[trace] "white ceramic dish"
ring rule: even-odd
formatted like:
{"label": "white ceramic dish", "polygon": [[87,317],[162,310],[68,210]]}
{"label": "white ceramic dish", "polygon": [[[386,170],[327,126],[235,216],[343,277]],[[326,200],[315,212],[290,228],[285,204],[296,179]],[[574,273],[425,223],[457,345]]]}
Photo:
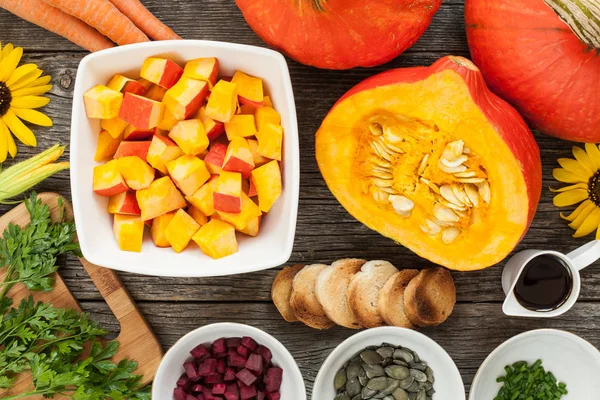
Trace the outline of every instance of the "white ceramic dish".
{"label": "white ceramic dish", "polygon": [[600,352],[592,345],[583,339],[568,332],[550,329],[541,329],[523,333],[508,340],[495,349],[486,359],[479,369],[474,379],[469,396],[469,400],[481,400],[492,399],[496,396],[502,385],[496,382],[497,378],[505,374],[504,367],[518,361],[525,361],[532,363],[541,358],[546,371],[551,371],[558,380],[566,383],[568,392],[561,400],[597,400],[600,393]]}
{"label": "white ceramic dish", "polygon": [[333,384],[335,375],[345,362],[367,346],[374,345],[380,345],[385,342],[406,347],[416,352],[423,361],[427,362],[434,372],[435,379],[434,388],[436,392],[434,400],[465,400],[465,394],[464,385],[460,374],[453,361],[443,348],[430,338],[416,331],[397,327],[382,327],[363,331],[354,335],[343,342],[329,355],[321,367],[316,378],[311,400],[332,400],[335,396],[335,390]]}
{"label": "white ceramic dish", "polygon": [[[293,246],[297,216],[299,189],[299,155],[298,132],[294,98],[288,69],[284,57],[277,52],[259,47],[208,41],[183,40],[179,41],[161,41],[117,47],[88,55],[82,60],[78,70],[74,93],[70,149],[72,197],[79,241],[85,258],[95,264],[114,269],[141,274],[164,276],[185,277],[218,276],[243,273],[265,269],[283,264],[289,259]],[[284,131],[284,155],[282,163],[283,193],[264,220],[257,238],[239,236],[239,251],[235,254],[215,261],[205,255],[193,244],[179,255],[172,250],[155,247],[147,232],[141,253],[120,251],[112,232],[112,216],[107,213],[108,198],[99,196],[92,192],[93,168],[100,163],[93,162],[100,126],[99,121],[86,118],[82,94],[98,83],[105,83],[116,73],[136,77],[145,58],[156,55],[166,56],[181,64],[190,59],[213,56],[219,58],[221,75],[232,75],[237,69],[262,78],[277,111],[281,114]]]}
{"label": "white ceramic dish", "polygon": [[163,358],[154,379],[152,390],[152,398],[158,400],[172,400],[177,380],[184,373],[183,362],[193,359],[189,352],[199,344],[208,344],[219,338],[249,336],[270,349],[273,356],[273,364],[283,369],[283,378],[280,392],[282,400],[306,400],[306,392],[302,375],[295,361],[289,352],[277,339],[261,330],[247,325],[232,323],[218,323],[199,328],[185,335],[173,345]]}

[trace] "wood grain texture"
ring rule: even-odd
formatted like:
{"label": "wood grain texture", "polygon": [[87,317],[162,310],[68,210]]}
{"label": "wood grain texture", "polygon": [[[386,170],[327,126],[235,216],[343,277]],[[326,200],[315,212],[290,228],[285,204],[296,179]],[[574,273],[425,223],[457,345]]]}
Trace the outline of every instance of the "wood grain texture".
{"label": "wood grain texture", "polygon": [[[314,135],[322,119],[336,100],[350,88],[365,78],[390,68],[430,64],[446,54],[469,56],[463,25],[463,0],[445,1],[430,27],[420,40],[404,54],[386,65],[370,69],[359,68],[348,71],[325,71],[303,66],[288,59],[297,104],[301,149],[301,189],[296,239],[290,264],[328,262],[344,257],[389,260],[398,267],[417,268],[431,265],[409,251],[363,226],[347,213],[329,192],[318,170],[314,156]],[[338,328],[325,332],[317,332],[296,324],[290,326],[279,317],[270,301],[270,288],[276,269],[244,275],[201,279],[161,278],[119,273],[120,278],[147,317],[165,350],[186,332],[211,322],[230,321],[249,323],[272,333],[289,348],[300,364],[310,392],[317,370],[328,353],[353,331]],[[500,281],[503,263],[486,270],[467,273],[453,273],[458,290],[458,305],[452,318],[444,325],[423,331],[447,349],[461,370],[466,386],[470,385],[475,371],[488,353],[504,340],[525,330],[546,327],[571,330],[600,347],[600,270],[597,263],[582,272],[582,290],[579,304],[562,318],[548,320],[511,319],[502,315],[500,306],[503,296]],[[0,40],[13,42],[26,48],[26,62],[35,62],[53,77],[52,102],[44,109],[55,121],[53,128],[36,128],[41,149],[58,141],[69,143],[71,100],[75,74],[79,62],[86,53],[64,40],[0,10]],[[264,46],[245,23],[233,0],[143,0],[148,8],[184,38],[218,40]],[[551,173],[557,158],[569,156],[572,144],[535,133],[541,149],[544,175],[542,199],[531,229],[516,250],[528,248],[551,249],[567,252],[585,243],[586,239],[572,239],[572,232],[553,205],[548,187],[554,184]],[[83,306],[114,332],[119,330],[100,294],[75,257],[67,257],[60,260],[64,280]],[[63,172],[41,184],[37,190],[56,191],[69,198],[68,172]],[[19,159],[39,151],[20,147]],[[0,214],[9,208],[0,206]]]}

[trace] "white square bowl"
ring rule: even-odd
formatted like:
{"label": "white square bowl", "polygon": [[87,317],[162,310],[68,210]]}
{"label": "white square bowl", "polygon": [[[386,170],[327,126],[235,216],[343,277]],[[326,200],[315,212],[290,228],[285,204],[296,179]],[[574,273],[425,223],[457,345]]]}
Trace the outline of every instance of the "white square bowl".
{"label": "white square bowl", "polygon": [[[72,199],[78,236],[84,257],[90,262],[108,268],[146,275],[182,277],[199,277],[229,275],[266,269],[285,263],[291,255],[296,227],[300,179],[298,131],[295,104],[289,72],[284,57],[278,52],[263,48],[229,43],[193,40],[181,40],[144,43],[117,47],[88,55],[80,62],[75,85],[73,103],[70,150]],[[185,61],[202,57],[215,57],[219,59],[221,75],[230,76],[237,70],[262,78],[277,111],[281,114],[284,137],[282,169],[283,191],[280,197],[263,221],[259,235],[252,238],[238,233],[239,251],[232,255],[216,260],[204,255],[194,243],[178,255],[175,250],[155,247],[147,231],[145,235],[142,252],[138,253],[121,251],[112,232],[113,218],[107,211],[108,198],[99,196],[92,191],[94,167],[100,164],[93,160],[100,130],[99,120],[90,119],[86,116],[83,99],[84,93],[97,84],[105,84],[116,72],[137,79],[142,62],[149,56],[165,56],[183,65]]]}

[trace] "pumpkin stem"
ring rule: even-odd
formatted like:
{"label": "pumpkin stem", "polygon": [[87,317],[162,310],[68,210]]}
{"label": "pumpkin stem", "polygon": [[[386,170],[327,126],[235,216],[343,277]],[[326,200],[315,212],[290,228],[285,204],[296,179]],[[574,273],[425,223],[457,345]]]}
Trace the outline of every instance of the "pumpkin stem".
{"label": "pumpkin stem", "polygon": [[556,13],[571,29],[581,41],[592,48],[600,49],[600,2],[597,0],[545,0],[545,3],[549,5]]}

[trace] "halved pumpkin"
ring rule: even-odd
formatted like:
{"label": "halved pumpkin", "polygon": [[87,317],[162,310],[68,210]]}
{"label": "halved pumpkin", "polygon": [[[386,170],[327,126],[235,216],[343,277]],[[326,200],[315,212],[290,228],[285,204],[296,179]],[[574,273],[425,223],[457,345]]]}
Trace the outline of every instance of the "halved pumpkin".
{"label": "halved pumpkin", "polygon": [[467,59],[449,56],[438,60],[433,66],[391,70],[375,76],[354,87],[337,102],[324,120],[316,135],[316,155],[319,167],[328,187],[348,212],[370,228],[402,244],[421,256],[446,267],[457,270],[474,270],[491,266],[506,257],[525,234],[531,222],[539,201],[541,189],[541,164],[539,150],[531,132],[523,120],[513,108],[488,90],[478,69]]}

